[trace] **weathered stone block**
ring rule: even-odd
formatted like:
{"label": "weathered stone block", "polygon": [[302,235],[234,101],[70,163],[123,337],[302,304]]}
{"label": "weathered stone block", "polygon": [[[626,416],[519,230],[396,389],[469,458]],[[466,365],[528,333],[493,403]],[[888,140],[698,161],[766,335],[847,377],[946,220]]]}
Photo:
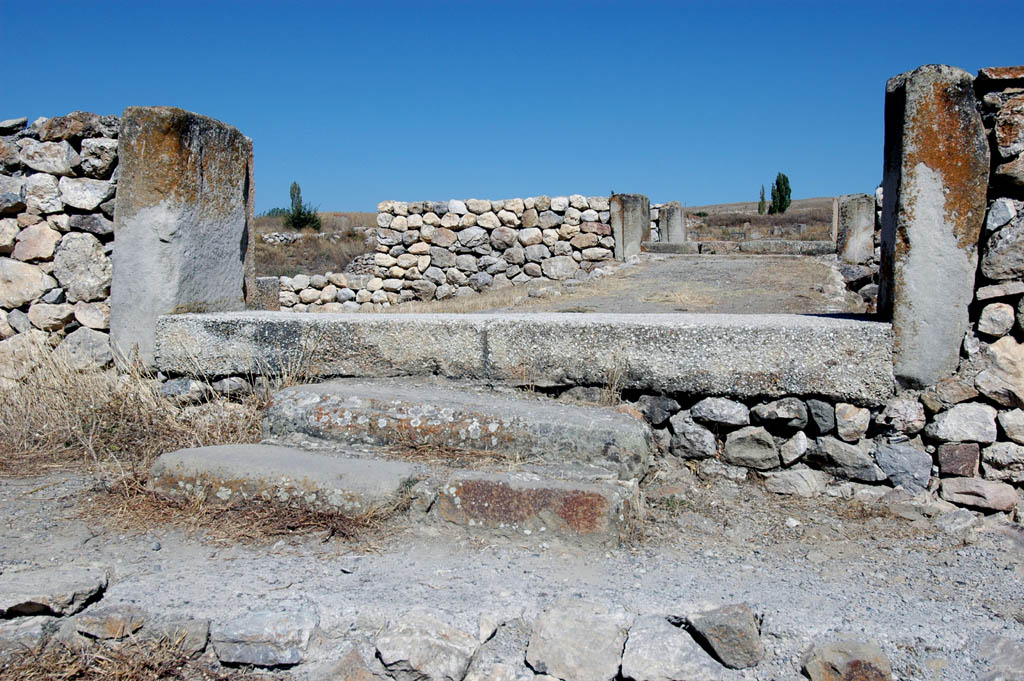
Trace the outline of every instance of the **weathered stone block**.
{"label": "weathered stone block", "polygon": [[660,228],[662,235],[662,240],[673,244],[686,242],[687,234],[685,220],[681,204],[677,201],[673,201],[663,205],[660,210]]}
{"label": "weathered stone block", "polygon": [[875,197],[863,194],[841,196],[839,202],[837,245],[837,253],[840,260],[853,264],[867,263],[874,256]]}
{"label": "weathered stone block", "polygon": [[649,240],[650,206],[649,199],[645,196],[637,194],[616,194],[611,197],[610,204],[610,221],[613,235],[615,240],[614,257],[618,260],[625,260],[641,252],[641,242]]}
{"label": "weathered stone block", "polygon": [[111,292],[113,342],[121,354],[138,350],[140,360],[152,365],[155,325],[158,315],[186,312],[244,310],[246,294],[256,291],[251,224],[253,217],[252,142],[235,128],[206,117],[171,107],[129,107],[124,113],[118,147],[119,181],[115,219],[114,279]]}
{"label": "weathered stone block", "polygon": [[894,370],[898,380],[909,386],[927,386],[953,373],[958,365],[960,344],[968,327],[968,307],[973,297],[978,258],[978,241],[985,214],[989,167],[989,147],[975,99],[972,76],[950,66],[928,65],[888,80],[885,107],[884,192],[882,242],[882,272],[878,311],[885,317],[892,317],[895,340]]}

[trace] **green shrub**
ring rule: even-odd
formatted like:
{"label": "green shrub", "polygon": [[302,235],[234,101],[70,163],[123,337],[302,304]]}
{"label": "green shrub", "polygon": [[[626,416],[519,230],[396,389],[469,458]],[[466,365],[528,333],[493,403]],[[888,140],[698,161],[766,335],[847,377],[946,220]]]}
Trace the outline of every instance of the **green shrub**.
{"label": "green shrub", "polygon": [[297,182],[293,182],[290,189],[291,209],[285,216],[284,227],[295,230],[310,229],[318,231],[321,229],[321,220],[316,208],[302,202],[301,189]]}

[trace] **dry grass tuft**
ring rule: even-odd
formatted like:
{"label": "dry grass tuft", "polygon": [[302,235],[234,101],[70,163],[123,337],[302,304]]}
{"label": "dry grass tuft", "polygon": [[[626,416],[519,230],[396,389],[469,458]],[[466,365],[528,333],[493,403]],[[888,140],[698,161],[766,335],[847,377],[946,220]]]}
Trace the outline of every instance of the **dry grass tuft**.
{"label": "dry grass tuft", "polygon": [[190,660],[180,647],[169,641],[149,642],[134,641],[119,647],[104,647],[98,646],[82,649],[72,648],[62,644],[48,646],[42,650],[27,650],[16,652],[0,664],[0,678],[21,681],[247,681],[253,679],[270,680],[287,678],[281,675],[262,673],[258,674],[245,670],[229,670],[217,669],[202,661]]}
{"label": "dry grass tuft", "polygon": [[0,450],[5,454],[0,460],[0,475],[29,475],[54,469],[83,464],[129,476],[148,467],[154,458],[162,453],[185,447],[259,441],[261,398],[254,397],[240,404],[222,400],[199,406],[185,407],[174,405],[159,394],[159,384],[136,367],[123,374],[112,371],[78,371],[69,366],[58,353],[48,353],[28,376],[0,392]]}
{"label": "dry grass tuft", "polygon": [[364,539],[382,530],[389,520],[408,511],[415,497],[410,483],[391,503],[371,508],[358,514],[286,506],[262,499],[239,500],[228,504],[212,503],[193,497],[169,496],[149,489],[144,476],[134,476],[107,487],[83,503],[80,511],[88,519],[103,523],[119,531],[131,532],[150,529],[156,526],[171,527],[216,543],[241,543],[263,545],[283,538],[319,535],[323,542],[335,537],[350,541]]}

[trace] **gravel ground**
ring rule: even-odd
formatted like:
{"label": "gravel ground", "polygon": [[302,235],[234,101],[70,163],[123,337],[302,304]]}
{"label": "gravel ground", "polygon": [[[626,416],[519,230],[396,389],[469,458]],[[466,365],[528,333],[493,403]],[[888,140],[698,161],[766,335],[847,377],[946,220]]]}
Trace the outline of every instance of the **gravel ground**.
{"label": "gravel ground", "polygon": [[82,517],[80,506],[97,489],[95,478],[79,473],[56,473],[44,477],[0,479],[0,570],[7,572],[54,564],[99,564],[110,569],[110,584],[101,604],[131,603],[153,614],[199,617],[222,623],[250,611],[315,607],[319,612],[321,632],[304,663],[290,672],[296,679],[321,678],[354,643],[369,641],[395,613],[426,612],[475,635],[482,617],[500,620],[521,616],[530,621],[551,602],[564,596],[623,606],[637,614],[684,615],[723,604],[745,602],[763,617],[762,634],[768,657],[754,669],[724,674],[723,679],[799,679],[800,656],[812,643],[847,634],[875,640],[891,659],[897,679],[975,680],[984,670],[982,639],[991,634],[1024,641],[1024,532],[1002,516],[978,517],[973,530],[945,532],[935,520],[950,508],[933,500],[911,504],[894,492],[877,501],[832,498],[797,500],[767,495],[757,483],[697,478],[684,468],[670,471],[648,490],[654,501],[642,534],[618,546],[577,546],[535,537],[509,538],[475,535],[447,526],[403,520],[357,542],[308,538],[261,546],[216,544],[160,526],[126,533]]}

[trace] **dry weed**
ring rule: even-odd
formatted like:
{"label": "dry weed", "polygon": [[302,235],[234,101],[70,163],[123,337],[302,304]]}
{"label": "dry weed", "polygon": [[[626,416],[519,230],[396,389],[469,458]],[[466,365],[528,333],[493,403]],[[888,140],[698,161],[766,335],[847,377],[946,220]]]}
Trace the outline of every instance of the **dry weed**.
{"label": "dry weed", "polygon": [[119,647],[98,646],[80,649],[59,644],[48,646],[42,650],[27,650],[15,652],[0,665],[0,678],[21,681],[247,681],[251,679],[273,680],[287,678],[281,675],[256,674],[245,670],[226,670],[214,668],[205,662],[191,659],[174,643],[167,641],[142,642],[132,641]]}
{"label": "dry weed", "polygon": [[57,353],[49,353],[28,376],[0,393],[0,450],[5,454],[0,460],[0,475],[25,475],[68,466],[85,464],[126,475],[148,467],[154,457],[162,453],[185,447],[258,441],[261,403],[255,397],[241,404],[221,400],[197,407],[183,407],[172,404],[159,394],[159,384],[136,366],[121,374],[114,371],[76,371]]}
{"label": "dry weed", "polygon": [[172,527],[217,543],[231,543],[266,544],[284,537],[297,537],[319,535],[323,542],[335,537],[347,540],[363,539],[382,529],[389,520],[408,511],[414,498],[411,481],[391,502],[368,509],[358,514],[287,506],[259,498],[240,500],[228,504],[212,503],[193,497],[168,496],[150,489],[144,476],[132,476],[107,487],[85,501],[81,508],[82,515],[92,521],[101,522],[119,531],[132,532],[151,529],[156,526]]}

